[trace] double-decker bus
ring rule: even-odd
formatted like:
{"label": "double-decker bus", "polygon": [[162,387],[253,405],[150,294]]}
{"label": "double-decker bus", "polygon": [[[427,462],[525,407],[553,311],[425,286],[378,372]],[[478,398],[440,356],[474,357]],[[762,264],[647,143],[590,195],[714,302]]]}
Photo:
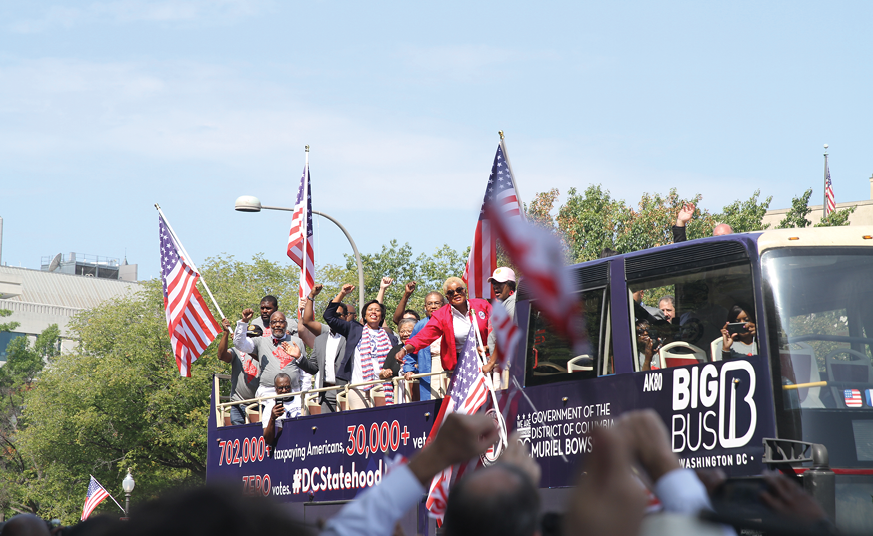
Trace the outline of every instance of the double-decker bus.
{"label": "double-decker bus", "polygon": [[[712,237],[610,257],[569,267],[577,281],[590,343],[590,354],[575,356],[539,313],[536,300],[526,295],[521,281],[515,317],[526,337],[511,373],[523,385],[525,397],[514,423],[542,468],[541,489],[546,509],[560,509],[566,489],[573,485],[576,464],[592,451],[591,430],[612,425],[621,412],[650,407],[661,415],[669,431],[673,450],[686,468],[719,468],[732,477],[759,475],[769,465],[804,475],[839,527],[861,530],[873,528],[873,257],[873,227],[840,227],[777,230]],[[397,454],[409,455],[423,445],[438,410],[438,400],[302,417],[288,423],[269,455],[261,437],[261,424],[223,426],[216,382],[209,432],[208,480],[234,479],[248,491],[289,501],[307,521],[326,516],[364,489],[379,482],[390,458]],[[722,331],[737,306],[755,326],[754,339],[729,355],[724,354]],[[407,529],[426,534],[432,531],[423,505],[403,518]],[[651,312],[663,297],[671,297],[673,318],[667,322]],[[660,348],[648,359],[637,333],[641,325]]]}

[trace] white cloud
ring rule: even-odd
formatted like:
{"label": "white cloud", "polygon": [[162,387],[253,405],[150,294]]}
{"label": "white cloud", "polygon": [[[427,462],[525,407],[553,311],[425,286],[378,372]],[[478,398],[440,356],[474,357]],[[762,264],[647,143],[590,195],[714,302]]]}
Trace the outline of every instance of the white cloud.
{"label": "white cloud", "polygon": [[247,17],[253,16],[271,8],[274,3],[270,0],[185,0],[163,1],[133,0],[118,0],[107,2],[96,2],[86,5],[75,3],[71,6],[59,5],[50,6],[37,16],[11,22],[6,27],[15,33],[39,33],[58,28],[68,28],[84,24],[126,23],[137,22],[223,24]]}

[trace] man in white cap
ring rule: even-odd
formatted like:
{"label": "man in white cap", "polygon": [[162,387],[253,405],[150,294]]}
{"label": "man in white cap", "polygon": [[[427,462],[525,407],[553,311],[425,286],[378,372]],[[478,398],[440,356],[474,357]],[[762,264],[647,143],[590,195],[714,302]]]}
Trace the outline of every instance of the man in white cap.
{"label": "man in white cap", "polygon": [[[498,267],[488,280],[492,288],[492,294],[495,299],[501,300],[503,306],[511,319],[514,320],[516,301],[515,290],[516,292],[516,277],[514,272],[511,268],[505,267]],[[492,359],[483,368],[483,372],[491,372],[496,361],[493,357],[496,340],[496,335],[493,330],[489,333],[488,340],[488,346]]]}

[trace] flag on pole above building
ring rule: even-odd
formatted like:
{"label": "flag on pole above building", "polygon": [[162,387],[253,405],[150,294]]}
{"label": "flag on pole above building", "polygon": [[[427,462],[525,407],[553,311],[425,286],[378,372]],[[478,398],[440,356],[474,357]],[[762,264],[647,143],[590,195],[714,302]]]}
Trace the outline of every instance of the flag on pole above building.
{"label": "flag on pole above building", "polygon": [[829,216],[833,212],[835,211],[835,198],[830,175],[829,171],[826,167],[825,190],[826,208],[825,212],[825,216]]}
{"label": "flag on pole above building", "polygon": [[196,286],[200,274],[196,269],[181,253],[183,249],[170,229],[163,215],[159,213],[159,229],[161,253],[161,275],[167,326],[177,365],[182,376],[189,377],[191,364],[196,361],[221,331],[218,324],[206,304]]}
{"label": "flag on pole above building", "polygon": [[297,197],[292,216],[292,222],[290,230],[287,251],[288,257],[301,268],[300,289],[300,297],[307,296],[314,285],[314,257],[312,207],[308,161],[305,165],[303,174],[301,178]]}
{"label": "flag on pole above building", "polygon": [[492,297],[488,279],[497,267],[496,248],[496,239],[493,234],[491,223],[485,213],[485,204],[491,202],[507,217],[521,218],[521,209],[517,194],[514,178],[508,165],[502,145],[498,145],[476,227],[473,243],[470,251],[463,278],[467,285],[470,297],[488,299]]}
{"label": "flag on pole above building", "polygon": [[99,483],[93,476],[91,476],[81,517],[82,521],[86,520],[94,510],[109,494]]}

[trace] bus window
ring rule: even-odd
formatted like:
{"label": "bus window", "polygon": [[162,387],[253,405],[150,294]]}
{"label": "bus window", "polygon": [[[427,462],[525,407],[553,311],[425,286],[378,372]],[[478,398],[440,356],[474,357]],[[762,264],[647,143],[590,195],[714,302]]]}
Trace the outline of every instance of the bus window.
{"label": "bus window", "polygon": [[600,356],[602,325],[604,318],[604,304],[606,297],[606,288],[584,291],[580,295],[590,346],[590,354],[574,355],[566,339],[556,333],[551,325],[543,316],[538,309],[535,301],[531,302],[531,308],[528,332],[526,369],[526,385],[530,386],[572,379],[591,378],[597,375],[598,365],[602,366]]}
{"label": "bus window", "polygon": [[[634,346],[636,371],[696,364],[721,360],[723,355],[734,357],[758,355],[754,318],[755,313],[750,265],[737,266],[704,268],[680,275],[666,276],[650,280],[628,282],[631,339]],[[733,334],[726,349],[721,331],[729,321],[737,332]]]}

